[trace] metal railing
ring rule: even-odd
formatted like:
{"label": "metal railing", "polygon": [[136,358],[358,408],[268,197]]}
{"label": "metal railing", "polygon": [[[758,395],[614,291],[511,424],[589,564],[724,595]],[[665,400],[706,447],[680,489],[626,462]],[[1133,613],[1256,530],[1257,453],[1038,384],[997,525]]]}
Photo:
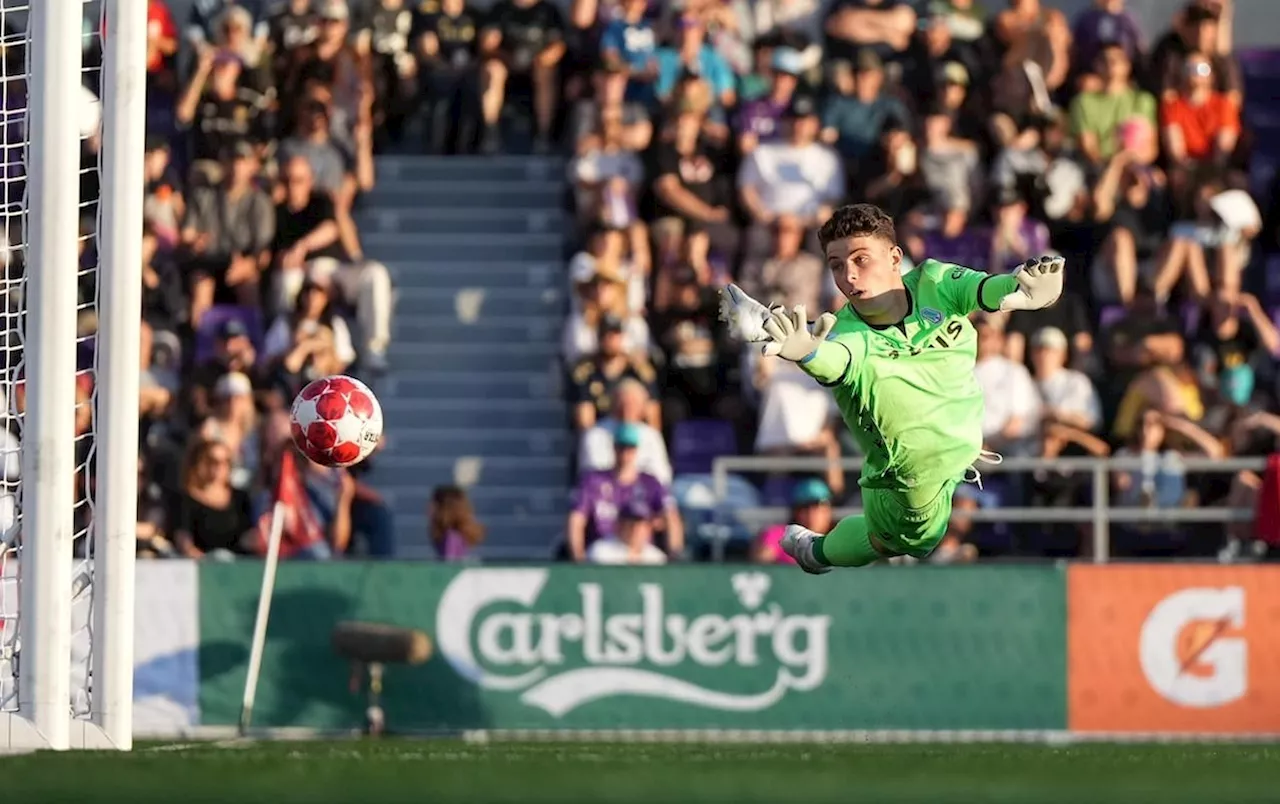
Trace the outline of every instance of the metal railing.
{"label": "metal railing", "polygon": [[[1087,472],[1091,475],[1092,503],[1089,507],[1056,508],[1034,507],[996,507],[966,512],[966,516],[976,522],[1031,523],[1082,523],[1092,525],[1093,559],[1094,563],[1107,563],[1110,557],[1110,524],[1153,524],[1174,522],[1223,524],[1253,520],[1253,510],[1222,507],[1111,507],[1110,477],[1113,472],[1142,470],[1142,459],[1135,456],[1115,458],[1068,457],[1055,459],[1033,458],[1006,458],[1001,464],[981,464],[982,474],[1038,471]],[[712,469],[713,488],[718,510],[724,504],[728,490],[728,477],[730,473],[825,472],[836,462],[845,473],[858,472],[865,461],[860,457],[832,460],[822,457],[734,456],[715,458]],[[1264,458],[1215,459],[1188,457],[1181,459],[1179,466],[1187,473],[1228,473],[1265,470]],[[733,517],[750,526],[760,526],[785,521],[788,508],[774,506],[734,509]],[[835,513],[839,517],[860,513],[859,508],[839,508]],[[717,558],[722,558],[724,545],[718,541],[713,546]]]}

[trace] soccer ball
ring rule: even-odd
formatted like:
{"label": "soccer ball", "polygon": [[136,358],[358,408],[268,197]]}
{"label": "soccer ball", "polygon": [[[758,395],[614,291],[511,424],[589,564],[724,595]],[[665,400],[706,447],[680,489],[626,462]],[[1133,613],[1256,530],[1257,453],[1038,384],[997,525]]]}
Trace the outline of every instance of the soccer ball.
{"label": "soccer ball", "polygon": [[291,411],[291,431],[295,445],[313,462],[326,466],[347,467],[361,462],[375,449],[381,437],[383,421],[379,402],[369,388],[361,382],[348,376],[336,375],[312,381],[295,398]]}

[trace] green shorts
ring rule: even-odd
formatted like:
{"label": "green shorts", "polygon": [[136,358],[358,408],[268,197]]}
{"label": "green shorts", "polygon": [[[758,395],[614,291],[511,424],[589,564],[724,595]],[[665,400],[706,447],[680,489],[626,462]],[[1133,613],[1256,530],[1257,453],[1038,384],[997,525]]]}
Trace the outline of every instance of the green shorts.
{"label": "green shorts", "polygon": [[883,489],[862,489],[862,497],[868,532],[896,553],[922,559],[933,551],[946,532],[952,508],[953,492],[962,480],[957,479],[943,483],[931,497],[927,488],[913,490],[911,496],[917,500],[928,500],[920,505],[913,505],[906,495],[901,492]]}

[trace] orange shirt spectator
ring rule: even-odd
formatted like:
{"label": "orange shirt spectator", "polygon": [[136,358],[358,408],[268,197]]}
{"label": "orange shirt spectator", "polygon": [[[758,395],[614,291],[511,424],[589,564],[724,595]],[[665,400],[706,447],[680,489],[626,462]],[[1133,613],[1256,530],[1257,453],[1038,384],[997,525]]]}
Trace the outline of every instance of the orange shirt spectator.
{"label": "orange shirt spectator", "polygon": [[1164,101],[1161,110],[1161,124],[1164,129],[1175,128],[1180,130],[1187,157],[1194,160],[1208,159],[1213,155],[1219,133],[1228,131],[1238,135],[1240,128],[1239,110],[1224,93],[1213,92],[1196,105],[1183,94]]}

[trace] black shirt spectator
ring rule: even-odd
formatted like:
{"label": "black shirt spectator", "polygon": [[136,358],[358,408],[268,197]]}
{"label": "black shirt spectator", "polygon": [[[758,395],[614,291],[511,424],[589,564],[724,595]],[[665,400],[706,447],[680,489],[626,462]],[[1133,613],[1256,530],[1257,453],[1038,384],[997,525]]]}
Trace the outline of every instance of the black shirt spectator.
{"label": "black shirt spectator", "polygon": [[226,51],[201,51],[197,71],[179,103],[177,115],[180,122],[191,127],[192,153],[194,159],[215,160],[242,141],[261,141],[267,138],[269,125],[264,117],[266,98],[261,92],[239,85],[243,64],[237,56]]}
{"label": "black shirt spectator", "polygon": [[[286,252],[302,241],[305,237],[327,223],[332,223],[335,219],[334,203],[328,194],[318,190],[311,193],[305,206],[294,210],[285,201],[276,206],[276,228],[273,250],[276,254]],[[331,257],[341,261],[347,258],[339,242],[336,240],[328,245],[305,252],[304,262],[319,257]]]}
{"label": "black shirt spectator", "polygon": [[531,70],[536,56],[547,48],[564,40],[565,26],[563,17],[557,6],[545,0],[501,0],[491,8],[485,24],[485,29],[497,32],[501,37],[498,49],[510,70],[516,73],[527,73]]}
{"label": "black shirt spectator", "polygon": [[429,68],[463,68],[471,65],[475,59],[478,34],[484,20],[481,14],[461,1],[451,3],[438,0],[423,0],[414,11],[412,40],[424,44],[424,37],[430,38],[434,45],[420,48],[421,52],[432,54],[424,61]]}

